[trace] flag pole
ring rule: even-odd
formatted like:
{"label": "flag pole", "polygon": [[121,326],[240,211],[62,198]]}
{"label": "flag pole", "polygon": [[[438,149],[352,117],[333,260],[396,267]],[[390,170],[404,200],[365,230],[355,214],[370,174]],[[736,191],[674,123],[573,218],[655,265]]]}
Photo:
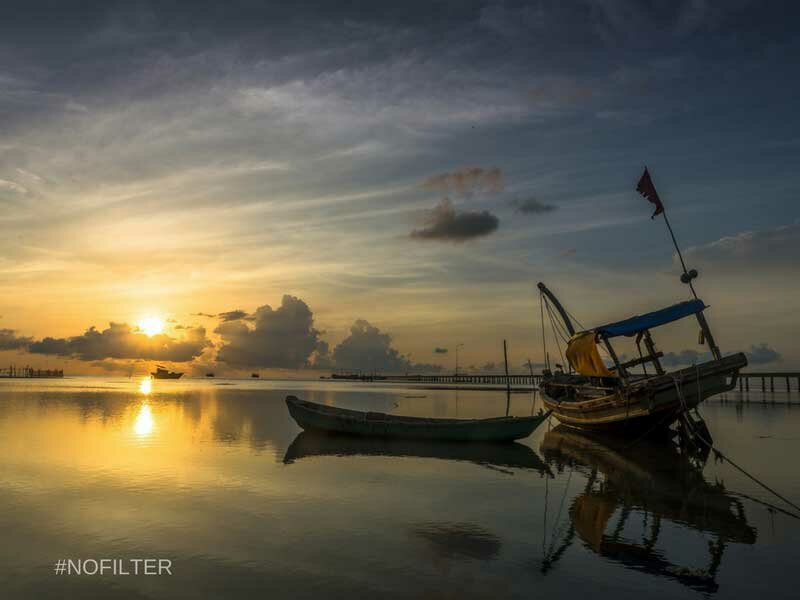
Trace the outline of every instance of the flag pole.
{"label": "flag pole", "polygon": [[683,257],[672,228],[667,216],[666,210],[662,209],[662,214],[677,253],[685,276],[686,276],[687,282],[695,299],[698,299],[698,297],[692,283],[692,278],[688,271]]}
{"label": "flag pole", "polygon": [[688,271],[686,265],[672,228],[667,216],[665,208],[659,196],[653,183],[646,165],[644,171],[637,185],[636,190],[657,208],[651,217],[652,220],[657,214],[663,214],[664,220],[669,232],[680,261],[683,271],[681,278],[682,282],[688,284],[695,299],[698,299],[691,280],[697,277],[697,270]]}

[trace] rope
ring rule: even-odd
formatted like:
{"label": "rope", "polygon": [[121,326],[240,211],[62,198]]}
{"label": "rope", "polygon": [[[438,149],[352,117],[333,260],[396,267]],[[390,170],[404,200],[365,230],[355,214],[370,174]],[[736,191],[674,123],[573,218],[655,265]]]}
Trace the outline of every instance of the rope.
{"label": "rope", "polygon": [[542,338],[544,357],[545,364],[547,369],[550,369],[548,358],[546,342],[546,336],[544,316],[544,294],[540,291],[540,308],[541,318]]}
{"label": "rope", "polygon": [[567,493],[568,492],[574,470],[574,464],[570,470],[569,476],[565,485],[557,517],[555,522],[556,526],[553,531],[551,538],[550,546],[546,554],[547,557],[552,553],[555,546],[556,540],[560,533],[563,529],[563,525],[561,523],[561,517]]}
{"label": "rope", "polygon": [[[685,422],[689,429],[691,434],[709,448],[709,450],[713,451],[716,457],[725,461],[756,483],[796,510],[800,512],[800,507],[791,501],[747,471],[718,449],[714,447],[713,443],[704,438],[700,432],[696,431],[690,420],[686,418]],[[686,405],[682,390],[677,377],[673,376],[672,378],[678,392],[678,395],[685,413],[686,411]],[[696,414],[700,414],[695,406]],[[699,390],[699,380],[698,382],[698,392]]]}
{"label": "rope", "polygon": [[558,338],[558,333],[556,329],[555,321],[548,303],[545,304],[551,324],[556,342],[556,345],[558,349],[562,362],[562,366],[565,362],[564,358]]}

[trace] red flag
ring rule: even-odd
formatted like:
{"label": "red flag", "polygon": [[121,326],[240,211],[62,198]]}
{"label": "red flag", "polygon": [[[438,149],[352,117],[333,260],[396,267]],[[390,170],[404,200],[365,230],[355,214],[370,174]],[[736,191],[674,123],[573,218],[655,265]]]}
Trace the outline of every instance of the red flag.
{"label": "red flag", "polygon": [[650,219],[654,219],[655,216],[664,212],[664,207],[659,197],[646,167],[639,181],[636,188],[637,191],[655,205],[656,209]]}

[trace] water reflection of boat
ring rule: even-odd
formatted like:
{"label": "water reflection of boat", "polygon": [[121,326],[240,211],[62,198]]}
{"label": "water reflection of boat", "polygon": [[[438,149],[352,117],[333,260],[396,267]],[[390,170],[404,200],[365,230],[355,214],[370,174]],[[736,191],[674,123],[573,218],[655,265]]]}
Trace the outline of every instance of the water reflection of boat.
{"label": "water reflection of boat", "polygon": [[175,372],[169,371],[165,368],[161,366],[157,366],[156,371],[149,373],[153,379],[179,379],[184,374],[181,372]]}
{"label": "water reflection of boat", "polygon": [[[589,549],[606,558],[638,571],[675,580],[691,588],[706,592],[715,592],[718,586],[715,579],[726,545],[730,543],[755,544],[757,531],[748,524],[741,503],[719,483],[711,484],[705,480],[702,470],[689,455],[681,453],[673,443],[642,441],[632,447],[610,437],[599,437],[560,426],[544,435],[540,449],[548,465],[563,469],[567,467],[583,471],[588,477],[584,491],[574,499],[570,509],[571,526],[560,548],[545,558],[545,568],[552,566],[552,557],[560,556],[576,534]],[[708,541],[709,563],[704,569],[673,564],[656,546],[660,532],[666,523],[671,523],[714,537]],[[609,527],[614,514],[619,515],[615,525]],[[630,519],[637,512],[643,519]]]}
{"label": "water reflection of boat", "polygon": [[543,474],[549,472],[548,468],[530,447],[517,443],[502,444],[482,443],[465,444],[456,442],[430,441],[358,437],[354,436],[324,434],[314,432],[301,432],[287,449],[283,463],[290,464],[305,457],[335,456],[371,456],[429,458],[469,462],[484,466],[499,468],[535,470]]}
{"label": "water reflection of boat", "polygon": [[412,417],[373,412],[356,411],[305,401],[291,395],[286,398],[289,413],[301,428],[309,430],[377,437],[475,442],[497,442],[517,440],[527,437],[547,418],[548,414],[518,417],[510,416],[482,419],[457,419]]}

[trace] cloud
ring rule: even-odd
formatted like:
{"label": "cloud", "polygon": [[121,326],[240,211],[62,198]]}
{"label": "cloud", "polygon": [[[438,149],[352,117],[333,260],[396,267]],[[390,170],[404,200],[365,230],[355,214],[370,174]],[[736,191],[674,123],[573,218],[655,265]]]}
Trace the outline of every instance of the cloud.
{"label": "cloud", "polygon": [[338,369],[356,371],[405,372],[410,370],[411,362],[391,346],[391,335],[382,332],[365,320],[359,319],[351,326],[349,336],[336,346],[333,352],[334,363]]}
{"label": "cloud", "polygon": [[[713,358],[710,352],[699,352],[688,348],[677,353],[671,352],[666,353],[660,360],[663,366],[672,367],[690,365],[712,360]],[[775,362],[782,360],[782,355],[775,350],[769,347],[767,343],[762,342],[758,345],[751,345],[749,351],[744,352],[750,365],[760,365]]]}
{"label": "cloud", "polygon": [[553,211],[557,208],[556,206],[543,203],[533,197],[525,199],[516,199],[511,201],[511,205],[515,208],[517,212],[524,214],[542,214]]}
{"label": "cloud", "polygon": [[660,360],[661,364],[667,367],[671,367],[695,364],[713,359],[709,351],[701,353],[690,349],[685,349],[677,353],[673,352],[667,352]]}
{"label": "cloud", "polygon": [[295,369],[308,366],[311,353],[320,348],[319,331],[313,327],[313,313],[304,301],[291,295],[284,295],[280,307],[274,310],[268,305],[260,306],[252,316],[254,324],[252,326],[239,320],[231,320],[223,322],[214,331],[222,337],[223,343],[217,354],[217,360],[233,366]]}
{"label": "cloud", "polygon": [[763,342],[757,346],[755,345],[751,345],[750,350],[745,352],[750,365],[758,365],[781,361],[782,359],[782,355],[774,349],[770,348],[767,344]]}
{"label": "cloud", "polygon": [[220,313],[216,316],[225,322],[234,321],[244,319],[248,317],[248,312],[239,309]]}
{"label": "cloud", "polygon": [[476,193],[483,192],[494,194],[501,192],[504,186],[502,169],[496,168],[484,169],[480,167],[463,167],[453,171],[441,173],[427,178],[422,185],[424,189],[440,191],[444,194],[452,194],[463,198],[471,196]]}
{"label": "cloud", "polygon": [[447,348],[437,347],[435,348],[434,348],[433,352],[437,354],[446,354],[448,353],[448,349]]}
{"label": "cloud", "polygon": [[200,312],[196,313],[191,313],[190,317],[191,316],[197,316],[211,318],[216,318],[217,315],[215,314]]}
{"label": "cloud", "polygon": [[499,226],[499,218],[487,211],[457,211],[446,197],[429,212],[422,228],[412,230],[410,236],[415,239],[442,241],[458,243],[488,235],[497,230]]}
{"label": "cloud", "polygon": [[391,335],[382,332],[365,320],[359,319],[351,326],[349,336],[336,346],[332,355],[336,368],[343,371],[381,372],[396,373],[435,371],[441,370],[441,366],[435,365],[414,363],[407,357],[391,346]]}
{"label": "cloud", "polygon": [[[708,265],[717,268],[728,268],[733,269],[752,268],[765,269],[785,267],[796,267],[797,259],[800,254],[800,222],[769,230],[753,231],[744,231],[732,236],[727,236],[704,245],[691,247],[683,253],[689,264]],[[675,255],[676,265],[678,259]]]}
{"label": "cloud", "polygon": [[28,193],[28,190],[23,186],[13,181],[4,179],[0,179],[0,192],[4,191],[8,191],[17,194],[24,195]]}
{"label": "cloud", "polygon": [[0,350],[21,350],[27,348],[33,338],[25,337],[18,337],[13,329],[0,329]]}
{"label": "cloud", "polygon": [[70,357],[86,361],[97,361],[107,359],[139,359],[172,362],[188,362],[200,355],[211,343],[207,338],[205,329],[201,327],[187,329],[184,338],[177,339],[164,334],[149,336],[139,332],[126,323],[116,323],[112,322],[106,330],[99,331],[94,327],[89,328],[83,335],[66,338],[46,337],[39,341],[31,342],[27,348],[29,353]]}

